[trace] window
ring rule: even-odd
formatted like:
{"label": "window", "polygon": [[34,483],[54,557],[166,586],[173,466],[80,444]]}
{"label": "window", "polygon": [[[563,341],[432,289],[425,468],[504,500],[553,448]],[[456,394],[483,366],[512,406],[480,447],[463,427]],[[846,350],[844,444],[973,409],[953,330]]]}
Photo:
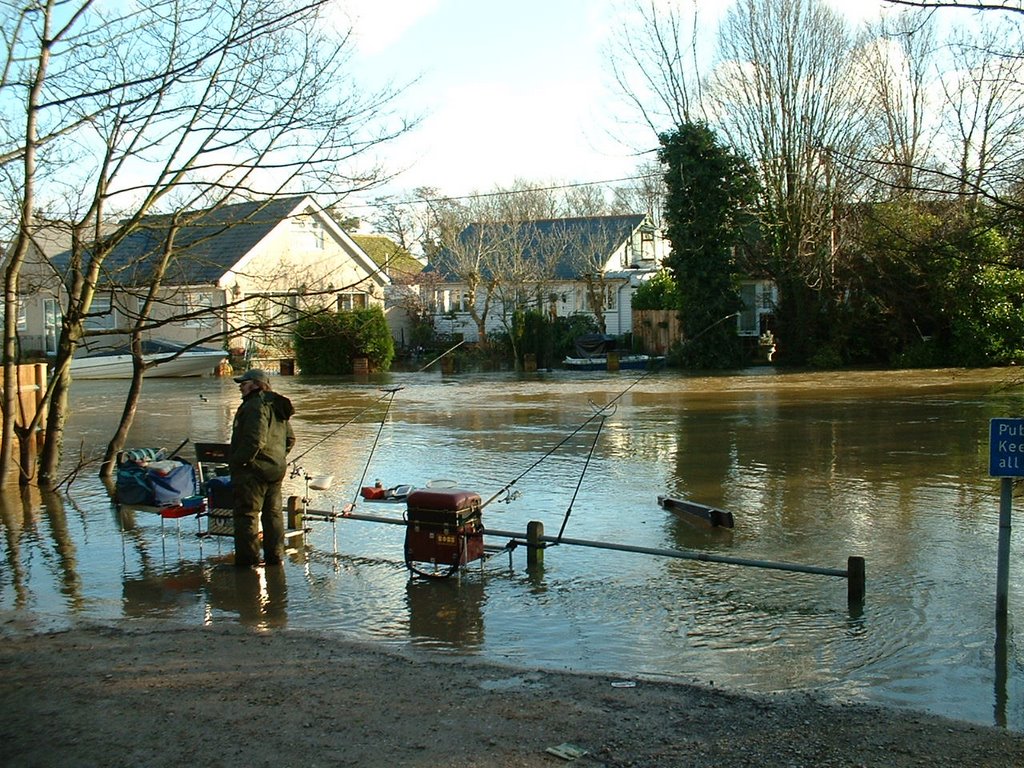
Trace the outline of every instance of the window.
{"label": "window", "polygon": [[295,324],[298,318],[298,296],[294,293],[269,293],[253,296],[246,304],[247,322],[253,327],[249,338],[259,347],[287,347],[290,343]]}
{"label": "window", "polygon": [[49,298],[44,300],[44,352],[48,354],[56,354],[58,337],[62,318],[59,306],[56,299]]}
{"label": "window", "polygon": [[656,259],[655,233],[651,230],[642,230],[641,235],[641,244],[639,258],[642,261],[652,261]]}
{"label": "window", "polygon": [[[615,286],[611,286],[595,285],[586,295],[586,305],[591,312],[603,311],[616,309],[616,305],[617,291]],[[594,306],[598,304],[601,306]]]}
{"label": "window", "polygon": [[111,305],[111,300],[110,295],[101,295],[97,294],[93,297],[90,310],[83,323],[85,329],[89,331],[110,330],[116,328],[116,318],[115,313]]}
{"label": "window", "polygon": [[17,331],[27,331],[27,311],[24,297],[18,295],[17,300]]}
{"label": "window", "polygon": [[368,308],[367,294],[359,292],[353,292],[351,293],[342,293],[338,295],[337,302],[337,307],[339,312],[351,311]]}
{"label": "window", "polygon": [[213,294],[208,292],[192,293],[184,295],[183,312],[188,317],[182,322],[183,327],[194,328],[211,328],[217,324],[217,318],[214,309]]}
{"label": "window", "polygon": [[756,299],[756,284],[752,283],[747,283],[740,286],[740,296],[742,304],[742,309],[739,318],[739,322],[738,332],[740,336],[753,336],[758,335],[758,323]]}

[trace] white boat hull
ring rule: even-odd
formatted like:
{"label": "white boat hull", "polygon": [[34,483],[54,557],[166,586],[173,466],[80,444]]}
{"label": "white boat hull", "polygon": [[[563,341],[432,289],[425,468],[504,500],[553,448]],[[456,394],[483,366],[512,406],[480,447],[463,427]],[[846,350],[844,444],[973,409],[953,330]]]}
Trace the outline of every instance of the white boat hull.
{"label": "white boat hull", "polygon": [[[165,377],[193,377],[213,374],[222,361],[228,358],[227,352],[205,350],[198,352],[186,352],[176,357],[168,359],[168,355],[162,354],[145,355],[143,359],[148,363],[157,360],[164,360],[158,364],[147,368],[143,375],[148,378]],[[98,355],[73,359],[71,365],[71,375],[74,380],[95,379],[130,379],[133,374],[132,355]]]}

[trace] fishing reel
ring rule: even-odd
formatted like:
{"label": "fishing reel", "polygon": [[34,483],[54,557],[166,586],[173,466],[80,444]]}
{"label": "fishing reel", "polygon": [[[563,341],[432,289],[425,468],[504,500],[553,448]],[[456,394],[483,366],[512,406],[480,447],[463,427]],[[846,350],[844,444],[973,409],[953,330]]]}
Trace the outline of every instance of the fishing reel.
{"label": "fishing reel", "polygon": [[501,497],[494,500],[498,502],[508,504],[520,498],[522,495],[521,491],[517,490],[513,491],[506,489]]}

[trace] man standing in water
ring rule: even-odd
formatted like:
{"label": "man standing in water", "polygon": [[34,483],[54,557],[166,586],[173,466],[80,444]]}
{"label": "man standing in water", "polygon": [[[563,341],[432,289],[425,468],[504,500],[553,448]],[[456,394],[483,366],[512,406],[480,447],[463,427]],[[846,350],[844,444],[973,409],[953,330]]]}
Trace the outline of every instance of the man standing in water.
{"label": "man standing in water", "polygon": [[260,548],[258,535],[259,523],[262,522],[264,564],[280,566],[284,555],[284,528],[282,494],[282,484],[287,468],[287,455],[296,441],[289,420],[295,411],[290,399],[272,391],[268,375],[261,369],[251,369],[233,380],[239,384],[242,401],[234,417],[229,460],[234,498],[233,518],[234,528],[235,566],[252,567],[259,564]]}

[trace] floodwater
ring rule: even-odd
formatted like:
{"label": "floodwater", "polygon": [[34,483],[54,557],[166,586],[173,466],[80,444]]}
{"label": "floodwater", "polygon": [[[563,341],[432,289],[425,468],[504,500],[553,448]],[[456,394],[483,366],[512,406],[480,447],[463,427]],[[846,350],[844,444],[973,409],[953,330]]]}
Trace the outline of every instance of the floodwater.
{"label": "floodwater", "polygon": [[[755,692],[813,690],[835,700],[876,702],[1024,731],[1024,647],[1014,630],[1024,619],[1024,544],[1019,527],[1012,528],[1008,621],[996,626],[996,583],[1000,480],[988,477],[988,420],[1024,415],[1024,390],[1016,370],[786,373],[764,368],[730,376],[698,377],[661,373],[395,374],[369,381],[280,379],[277,388],[296,401],[297,460],[305,476],[334,475],[330,490],[306,489],[301,476],[288,480],[287,492],[308,498],[312,510],[337,510],[377,478],[386,486],[450,480],[491,500],[482,516],[489,530],[525,532],[529,521],[541,521],[548,535],[649,548],[707,552],[735,558],[845,569],[851,555],[866,559],[866,600],[851,608],[843,578],[563,544],[546,549],[543,569],[527,569],[525,547],[495,555],[448,580],[410,580],[403,559],[403,527],[366,521],[315,521],[279,577],[263,572],[259,589],[247,592],[224,564],[230,540],[198,540],[194,519],[162,522],[152,511],[116,509],[91,469],[80,473],[65,496],[41,498],[8,490],[1,506],[0,610],[8,630],[61,628],[79,623],[140,618],[194,626],[240,622],[266,632],[286,627],[393,645],[412,645],[526,666],[653,676]],[[224,442],[239,395],[231,381],[149,381],[130,447],[176,446],[184,440]],[[69,459],[101,452],[118,415],[125,382],[77,383],[66,445]],[[659,493],[687,498],[733,512],[733,530],[697,529],[657,504]],[[363,514],[401,519],[402,505],[358,503]]]}

